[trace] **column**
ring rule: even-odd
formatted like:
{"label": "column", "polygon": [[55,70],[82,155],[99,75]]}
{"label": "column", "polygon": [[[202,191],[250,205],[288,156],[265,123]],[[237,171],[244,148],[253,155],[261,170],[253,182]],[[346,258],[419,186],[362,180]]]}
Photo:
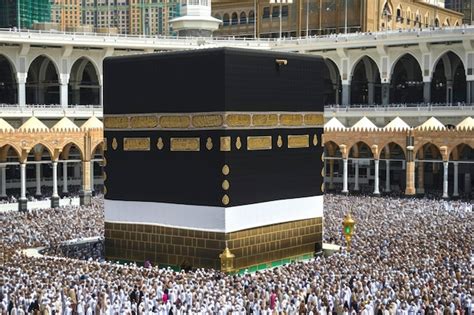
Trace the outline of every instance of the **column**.
{"label": "column", "polygon": [[98,101],[100,101],[100,105],[103,106],[103,87],[101,84],[100,88],[100,92],[99,96],[100,100]]}
{"label": "column", "polygon": [[[415,195],[416,191],[415,190],[415,164],[413,156],[414,152],[413,151],[414,147],[411,145],[407,145],[407,152],[406,173],[406,184],[405,195]],[[408,142],[412,145],[413,141],[412,137],[409,137],[409,141]]]}
{"label": "column", "polygon": [[448,169],[449,163],[448,161],[444,161],[443,164],[444,167],[443,172],[443,195],[442,197],[446,199],[449,198],[448,191]]}
{"label": "column", "polygon": [[340,97],[339,92],[340,86],[338,81],[335,88],[335,102],[336,106],[338,104],[340,104]]}
{"label": "column", "polygon": [[423,97],[424,103],[431,103],[431,82],[424,82],[423,85]]}
{"label": "column", "polygon": [[0,172],[1,182],[0,197],[5,198],[7,197],[6,192],[6,165],[0,165]]}
{"label": "column", "polygon": [[90,205],[91,203],[91,180],[90,171],[91,161],[83,161],[82,164],[82,189],[80,193],[80,204],[83,205]]}
{"label": "column", "polygon": [[368,103],[369,105],[373,105],[374,103],[374,94],[375,84],[372,82],[368,82],[367,87],[368,85]]}
{"label": "column", "polygon": [[466,89],[467,87],[466,96],[466,103],[468,104],[472,104],[474,101],[474,81],[466,81]]}
{"label": "column", "polygon": [[17,78],[18,90],[17,88],[18,93],[17,97],[18,105],[21,106],[25,106],[26,104],[26,85],[27,73],[17,73]]}
{"label": "column", "polygon": [[349,84],[342,84],[342,105],[350,105],[350,99],[351,85]]}
{"label": "column", "polygon": [[354,189],[355,191],[359,191],[359,164],[358,160],[353,160],[354,162],[355,173],[354,176]]}
{"label": "column", "polygon": [[53,207],[54,208],[59,206],[59,198],[57,186],[57,166],[58,162],[56,161],[52,161],[52,167],[53,187],[53,191],[51,199],[51,207]]}
{"label": "column", "polygon": [[74,165],[73,172],[73,177],[76,178],[80,178],[81,176],[81,165],[79,163],[75,163]]}
{"label": "column", "polygon": [[68,86],[69,76],[67,75],[61,74],[60,77],[60,103],[63,108],[67,108],[68,106]]}
{"label": "column", "polygon": [[41,165],[42,164],[39,163],[35,164],[36,178],[36,189],[35,196],[40,196],[42,195],[41,190]]}
{"label": "column", "polygon": [[343,158],[343,188],[342,193],[348,194],[348,160],[347,158]]}
{"label": "column", "polygon": [[374,159],[375,171],[374,186],[374,190],[373,194],[376,195],[380,195],[379,186],[379,159]]}
{"label": "column", "polygon": [[91,179],[90,182],[91,192],[94,192],[94,162],[92,161],[89,163],[91,164],[90,171],[90,175]]}
{"label": "column", "polygon": [[457,197],[459,196],[458,185],[458,162],[453,162],[454,166],[454,176],[453,193],[453,197]]}
{"label": "column", "polygon": [[453,81],[451,80],[447,80],[446,83],[446,103],[448,104],[452,104],[453,100]]}
{"label": "column", "polygon": [[69,104],[80,104],[80,89],[79,85],[73,85],[71,89],[72,91],[72,96],[71,94],[72,99],[68,100]]}
{"label": "column", "polygon": [[382,104],[384,105],[388,105],[390,102],[390,83],[383,83],[381,86],[381,92]]}
{"label": "column", "polygon": [[24,162],[20,162],[20,171],[21,179],[20,177],[21,183],[21,192],[19,202],[19,211],[27,211],[27,207],[26,190],[26,163]]}
{"label": "column", "polygon": [[385,188],[385,192],[388,193],[391,191],[390,180],[390,160],[387,159],[385,162],[386,166],[386,180],[385,184],[386,184]]}
{"label": "column", "polygon": [[424,188],[424,162],[420,162],[422,161],[418,162],[418,182],[417,189],[416,189],[418,194],[423,194],[425,193]]}
{"label": "column", "polygon": [[333,182],[334,176],[334,161],[335,160],[331,159],[329,161],[329,171],[330,175],[329,188],[330,190],[334,189],[334,180]]}
{"label": "column", "polygon": [[68,193],[67,180],[67,161],[63,161],[63,184],[62,193]]}

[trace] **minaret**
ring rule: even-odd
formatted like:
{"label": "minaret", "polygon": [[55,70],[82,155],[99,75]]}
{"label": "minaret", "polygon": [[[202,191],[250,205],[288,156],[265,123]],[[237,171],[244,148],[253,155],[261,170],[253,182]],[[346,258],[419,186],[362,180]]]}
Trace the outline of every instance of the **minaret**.
{"label": "minaret", "polygon": [[181,10],[182,14],[181,16],[170,21],[174,31],[177,31],[179,36],[212,37],[212,32],[218,29],[219,25],[222,21],[211,16],[211,0],[181,0]]}

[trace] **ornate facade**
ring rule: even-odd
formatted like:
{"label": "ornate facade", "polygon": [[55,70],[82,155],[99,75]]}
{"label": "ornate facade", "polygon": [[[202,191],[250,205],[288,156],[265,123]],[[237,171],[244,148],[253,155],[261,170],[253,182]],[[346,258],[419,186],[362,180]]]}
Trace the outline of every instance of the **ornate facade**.
{"label": "ornate facade", "polygon": [[456,26],[462,25],[463,14],[449,9],[422,1],[391,0],[387,1],[361,0],[347,1],[347,9],[345,1],[311,0],[301,0],[295,1],[291,4],[271,4],[267,1],[256,0],[252,1],[219,1],[213,2],[213,16],[224,21],[217,35],[253,37],[254,33],[258,37],[278,37],[281,22],[283,37],[294,37],[338,33],[344,33],[347,25],[347,32],[371,32],[387,30],[398,30]]}
{"label": "ornate facade", "polygon": [[103,132],[100,121],[93,117],[86,122],[80,129],[65,117],[50,129],[33,116],[19,128],[15,129],[2,119],[0,119],[0,188],[0,197],[7,197],[7,178],[10,182],[18,176],[21,184],[19,198],[20,210],[26,210],[27,204],[27,166],[34,165],[34,175],[36,182],[36,190],[35,195],[41,195],[41,173],[48,171],[41,166],[50,164],[52,169],[52,193],[51,198],[52,206],[57,206],[59,197],[58,188],[58,164],[62,163],[63,167],[62,173],[63,177],[63,193],[67,193],[68,164],[80,163],[82,180],[81,187],[81,204],[89,204],[92,187],[94,161],[102,161],[103,149],[104,149]]}
{"label": "ornate facade", "polygon": [[[468,195],[472,193],[472,178],[474,171],[474,127],[472,118],[468,117],[454,128],[450,129],[443,127],[434,117],[415,129],[401,125],[385,128],[379,128],[369,125],[352,128],[345,128],[334,124],[334,119],[325,130],[324,138],[326,165],[326,184],[327,190],[335,189],[335,167],[342,178],[342,192],[347,193],[351,190],[357,191],[361,190],[360,182],[363,178],[366,184],[373,188],[373,193],[377,195],[382,191],[387,193],[392,192],[393,187],[406,195],[424,194],[427,186],[433,191],[439,189],[442,193],[443,198],[458,197],[462,194]],[[367,166],[365,175],[360,173],[361,164]],[[380,171],[381,166],[385,168],[383,176]],[[380,185],[383,177],[384,185]]]}

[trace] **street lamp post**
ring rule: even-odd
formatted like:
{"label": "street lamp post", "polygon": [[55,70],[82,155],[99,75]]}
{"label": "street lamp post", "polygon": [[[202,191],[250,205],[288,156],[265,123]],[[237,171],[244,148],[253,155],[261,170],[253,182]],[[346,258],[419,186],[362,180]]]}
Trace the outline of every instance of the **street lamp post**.
{"label": "street lamp post", "polygon": [[348,0],[345,0],[345,34],[347,34],[348,22]]}
{"label": "street lamp post", "polygon": [[282,4],[280,0],[279,16],[279,37],[281,40],[282,36]]}
{"label": "street lamp post", "polygon": [[307,1],[306,12],[306,37],[308,37],[309,29],[309,0],[305,0]]}
{"label": "street lamp post", "polygon": [[21,15],[20,10],[21,6],[20,4],[20,0],[18,0],[17,3],[17,18],[18,22],[17,20],[18,31],[20,31],[21,27]]}
{"label": "street lamp post", "polygon": [[343,229],[343,233],[347,243],[347,251],[350,252],[351,246],[351,239],[354,233],[354,227],[356,222],[353,219],[351,215],[351,211],[348,213],[343,220],[342,225]]}
{"label": "street lamp post", "polygon": [[292,4],[293,2],[293,0],[270,0],[270,2],[268,3],[273,4],[278,3],[280,4],[279,15],[279,37],[281,40],[282,36],[282,5],[284,1],[287,4]]}
{"label": "street lamp post", "polygon": [[254,15],[253,19],[254,25],[254,39],[258,38],[257,37],[256,18],[257,20],[257,0],[254,0]]}

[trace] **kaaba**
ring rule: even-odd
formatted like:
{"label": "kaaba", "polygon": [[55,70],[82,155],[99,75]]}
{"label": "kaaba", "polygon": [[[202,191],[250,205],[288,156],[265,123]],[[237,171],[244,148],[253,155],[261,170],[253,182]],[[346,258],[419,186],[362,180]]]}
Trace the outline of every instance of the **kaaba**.
{"label": "kaaba", "polygon": [[323,151],[322,142],[324,100],[332,89],[324,58],[293,53],[223,48],[217,48],[108,58],[104,62],[105,194],[105,247],[107,259],[140,262],[148,261],[164,266],[220,268],[219,256],[227,247],[234,256],[234,270],[267,266],[312,256],[322,248],[323,192]]}

